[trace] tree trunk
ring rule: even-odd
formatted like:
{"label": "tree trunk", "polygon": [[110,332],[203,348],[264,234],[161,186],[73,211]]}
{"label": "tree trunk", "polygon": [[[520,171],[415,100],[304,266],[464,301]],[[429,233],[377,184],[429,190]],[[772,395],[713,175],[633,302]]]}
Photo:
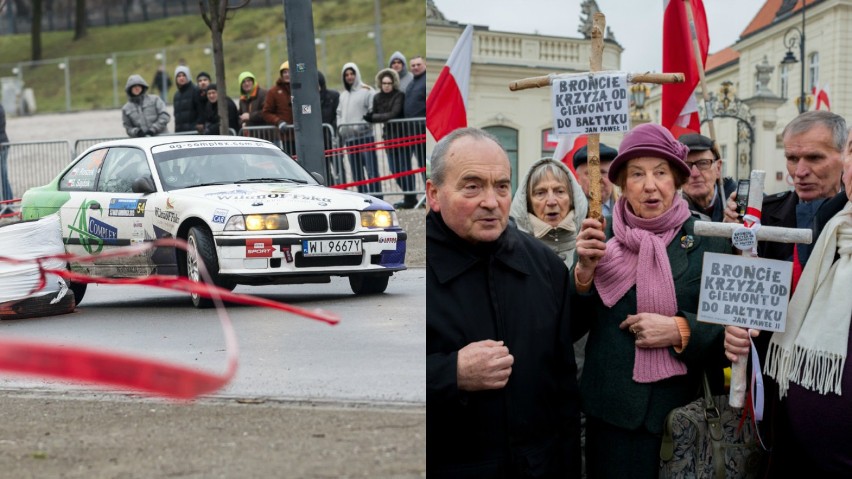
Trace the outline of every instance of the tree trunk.
{"label": "tree trunk", "polygon": [[75,0],[75,30],[74,41],[79,40],[85,37],[87,33],[86,0]]}
{"label": "tree trunk", "polygon": [[42,59],[42,44],[41,39],[42,25],[42,0],[33,0],[32,5],[31,39],[31,61],[37,61]]}

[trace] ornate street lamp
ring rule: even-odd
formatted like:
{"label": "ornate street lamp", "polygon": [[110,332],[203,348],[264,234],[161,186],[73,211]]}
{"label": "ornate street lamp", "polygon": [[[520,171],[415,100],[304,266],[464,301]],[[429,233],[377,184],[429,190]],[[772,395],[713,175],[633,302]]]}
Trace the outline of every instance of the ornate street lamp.
{"label": "ornate street lamp", "polygon": [[802,16],[802,22],[801,29],[794,26],[786,31],[784,37],[784,46],[788,49],[780,64],[784,65],[790,65],[798,62],[792,50],[798,45],[801,64],[800,87],[800,95],[798,107],[799,113],[806,111],[807,106],[806,101],[805,78],[805,5],[804,1],[801,8]]}
{"label": "ornate street lamp", "polygon": [[633,119],[639,121],[646,121],[649,119],[647,113],[645,113],[644,109],[646,101],[650,95],[650,88],[646,85],[642,83],[631,84],[629,88],[631,102],[635,108],[632,114]]}

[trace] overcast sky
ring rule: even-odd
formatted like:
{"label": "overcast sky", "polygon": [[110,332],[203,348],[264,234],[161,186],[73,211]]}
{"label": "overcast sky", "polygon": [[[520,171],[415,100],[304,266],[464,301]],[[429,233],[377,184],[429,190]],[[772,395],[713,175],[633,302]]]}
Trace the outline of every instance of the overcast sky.
{"label": "overcast sky", "polygon": [[[435,4],[448,20],[487,26],[493,30],[523,33],[534,33],[581,38],[578,30],[581,15],[580,8],[581,0],[434,0]],[[606,17],[606,24],[612,31],[617,41],[624,49],[621,59],[623,71],[631,72],[660,71],[662,63],[662,36],[663,0],[597,0],[597,4]],[[710,35],[710,52],[713,53],[733,44],[766,0],[704,0]]]}

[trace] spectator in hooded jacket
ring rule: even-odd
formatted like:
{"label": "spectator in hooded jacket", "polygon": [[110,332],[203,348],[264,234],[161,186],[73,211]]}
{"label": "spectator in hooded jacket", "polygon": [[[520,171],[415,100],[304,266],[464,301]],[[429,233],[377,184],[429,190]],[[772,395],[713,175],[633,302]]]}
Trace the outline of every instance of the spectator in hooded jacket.
{"label": "spectator in hooded jacket", "polygon": [[122,109],[122,123],[129,137],[155,136],[166,131],[170,116],[166,109],[166,105],[160,97],[146,94],[149,86],[139,74],[133,74],[127,79],[125,90],[129,99]]}
{"label": "spectator in hooded jacket", "polygon": [[[219,95],[217,89],[217,85],[214,83],[207,86],[207,98],[208,102],[206,106],[205,126],[203,133],[210,135],[216,135],[220,134],[220,117],[218,113],[218,107]],[[234,128],[238,121],[238,113],[236,105],[230,97],[224,96],[222,100],[226,102],[228,114],[228,128]]]}
{"label": "spectator in hooded jacket", "polygon": [[[359,181],[369,178],[375,178],[379,176],[377,157],[374,149],[370,146],[361,147],[360,145],[374,145],[375,139],[372,128],[363,118],[372,105],[373,89],[362,82],[360,72],[356,64],[351,62],[345,64],[342,69],[342,77],[344,88],[341,92],[337,115],[338,126],[340,131],[339,135],[346,148],[355,148],[359,151],[348,153],[354,181]],[[381,185],[377,182],[357,186],[359,192],[366,193],[381,193]]]}
{"label": "spectator in hooded jacket", "polygon": [[[398,123],[386,124],[390,120],[402,118],[403,111],[404,95],[399,89],[399,79],[395,70],[389,68],[380,70],[376,77],[376,83],[380,91],[373,96],[373,107],[363,118],[371,123],[385,123],[383,137],[386,142],[404,136],[402,124]],[[405,147],[386,146],[386,150],[390,168],[393,173],[398,173],[410,170],[410,156],[406,157],[405,153],[410,150]],[[408,175],[395,178],[398,184],[403,192],[410,192],[414,190],[413,176]],[[413,208],[416,204],[416,196],[412,194],[406,194],[403,208]]]}
{"label": "spectator in hooded jacket", "polygon": [[[334,140],[337,127],[336,111],[339,105],[340,93],[334,90],[329,90],[323,73],[318,71],[318,82],[319,86],[321,111],[323,127],[324,147],[326,151],[335,148]],[[330,155],[326,154],[329,167],[327,182],[330,185],[342,184],[344,172],[341,155],[336,153]],[[330,130],[324,125],[330,125],[332,130]]]}
{"label": "spectator in hooded jacket", "polygon": [[196,77],[196,82],[199,92],[198,101],[199,121],[196,126],[198,133],[203,133],[205,128],[207,107],[208,103],[207,94],[207,90],[211,82],[211,77],[207,72],[201,71]]}
{"label": "spectator in hooded jacket", "polygon": [[404,93],[413,79],[412,73],[408,71],[407,66],[408,66],[406,58],[401,52],[395,51],[390,57],[388,67],[393,69],[399,75],[399,90]]}
{"label": "spectator in hooded jacket", "polygon": [[262,112],[267,91],[258,85],[254,74],[249,71],[245,71],[240,74],[238,79],[240,84],[240,102],[239,106],[240,120],[239,128],[250,126],[262,126],[266,124],[263,119]]}
{"label": "spectator in hooded jacket", "polygon": [[279,130],[282,150],[289,155],[293,155],[296,151],[293,130],[293,114],[289,62],[286,61],[280,65],[279,72],[280,75],[274,86],[268,90],[263,105],[262,115],[265,122],[269,125],[276,126]]}
{"label": "spectator in hooded jacket", "polygon": [[175,122],[175,132],[186,132],[190,131],[197,132],[196,126],[199,122],[201,115],[199,108],[199,90],[192,81],[190,71],[187,66],[179,65],[175,70],[175,82],[177,89],[173,98],[173,103]]}

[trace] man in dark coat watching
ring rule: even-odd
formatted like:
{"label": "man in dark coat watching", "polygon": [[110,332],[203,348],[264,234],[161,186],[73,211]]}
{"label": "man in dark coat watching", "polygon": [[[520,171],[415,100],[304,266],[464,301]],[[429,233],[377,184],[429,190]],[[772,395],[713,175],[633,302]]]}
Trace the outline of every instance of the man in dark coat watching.
{"label": "man in dark coat watching", "polygon": [[197,132],[197,125],[203,122],[202,112],[199,107],[200,99],[200,94],[198,89],[192,81],[189,68],[180,64],[175,71],[175,81],[177,88],[173,98],[173,103],[175,123],[175,132],[186,132],[190,131]]}
{"label": "man in dark coat watching", "polygon": [[433,150],[431,177],[425,186],[430,209],[427,218],[427,468],[434,477],[471,478],[580,477],[579,416],[579,398],[569,316],[568,271],[550,248],[508,222],[511,196],[511,170],[507,154],[494,136],[473,127],[455,130],[440,141]]}

